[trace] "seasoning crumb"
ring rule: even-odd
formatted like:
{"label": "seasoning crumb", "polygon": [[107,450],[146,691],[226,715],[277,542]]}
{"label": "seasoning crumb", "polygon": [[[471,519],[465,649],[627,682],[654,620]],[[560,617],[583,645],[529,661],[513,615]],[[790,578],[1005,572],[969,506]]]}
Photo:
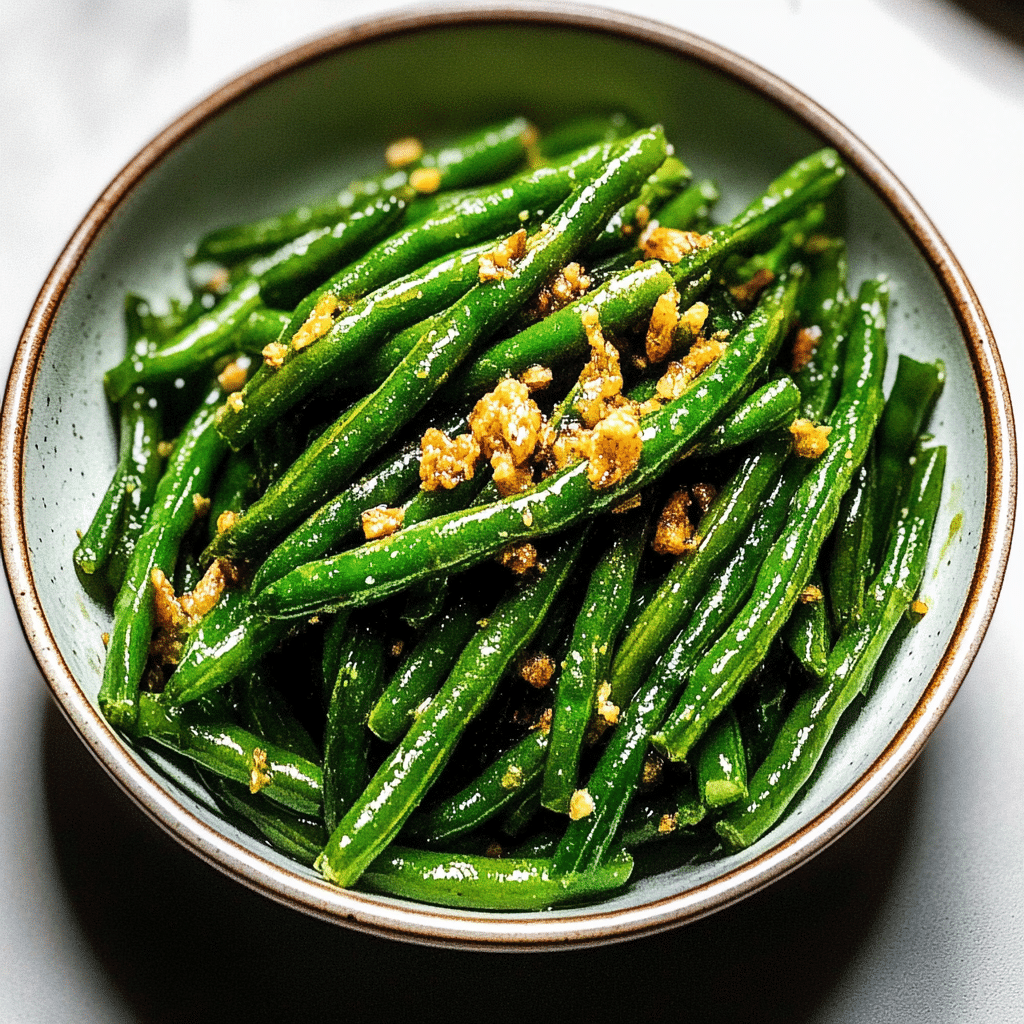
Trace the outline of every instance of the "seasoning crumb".
{"label": "seasoning crumb", "polygon": [[524,774],[521,767],[517,765],[510,765],[502,777],[500,781],[501,788],[505,790],[515,790],[522,786],[524,779]]}
{"label": "seasoning crumb", "polygon": [[520,374],[519,379],[521,383],[525,384],[531,393],[545,389],[550,384],[553,379],[553,373],[551,369],[538,364],[528,368]]}
{"label": "seasoning crumb", "polygon": [[479,258],[479,272],[478,276],[480,281],[501,281],[512,277],[515,271],[515,265],[526,253],[527,232],[522,228],[497,245],[495,249],[483,254]]}
{"label": "seasoning crumb", "polygon": [[433,491],[441,487],[449,491],[462,482],[473,478],[476,463],[481,453],[480,446],[471,433],[461,434],[450,440],[440,429],[431,427],[426,430],[421,441],[421,455],[419,472],[422,490]]}
{"label": "seasoning crumb", "polygon": [[652,549],[659,554],[678,556],[693,550],[695,546],[695,530],[689,514],[692,499],[690,493],[683,488],[674,492],[665,504],[659,517],[651,544]]}
{"label": "seasoning crumb", "polygon": [[252,753],[252,767],[250,771],[249,790],[254,795],[272,782],[272,776],[268,767],[266,751],[256,746]]}
{"label": "seasoning crumb", "polygon": [[423,144],[418,138],[409,136],[396,140],[387,146],[385,153],[385,161],[390,168],[402,168],[418,160],[422,157],[424,150]]}
{"label": "seasoning crumb", "polygon": [[284,362],[288,352],[288,347],[281,343],[276,341],[268,344],[262,349],[262,357],[265,364],[269,369],[274,370],[280,369]]}
{"label": "seasoning crumb", "polygon": [[570,799],[569,808],[569,816],[572,821],[580,820],[592,814],[595,809],[595,804],[592,797],[586,789],[580,789],[575,791]]}
{"label": "seasoning crumb", "polygon": [[226,402],[227,407],[233,412],[240,413],[244,404],[243,398],[241,392],[233,392],[228,395]]}
{"label": "seasoning crumb", "polygon": [[441,171],[435,167],[428,168],[418,168],[409,175],[409,184],[418,194],[432,194],[440,188],[442,181]]}
{"label": "seasoning crumb", "polygon": [[911,613],[915,616],[922,617],[930,611],[929,605],[924,601],[920,599],[915,599],[910,606]]}
{"label": "seasoning crumb", "polygon": [[798,600],[802,603],[807,604],[817,603],[823,600],[823,592],[819,587],[813,584],[808,584],[803,588],[798,596]]}
{"label": "seasoning crumb", "polygon": [[822,335],[821,328],[815,324],[807,327],[802,327],[798,330],[794,339],[791,355],[790,371],[796,373],[805,367],[811,360],[820,342]]}
{"label": "seasoning crumb", "polygon": [[661,816],[658,826],[658,832],[662,834],[668,834],[674,832],[678,828],[677,814],[673,813],[668,813]]}
{"label": "seasoning crumb", "polygon": [[605,489],[619,483],[633,473],[639,464],[642,448],[642,442],[639,418],[633,410],[627,407],[615,408],[595,425],[591,438],[587,474],[588,480],[594,489]]}
{"label": "seasoning crumb", "polygon": [[233,393],[241,390],[245,383],[250,363],[247,356],[234,360],[226,365],[217,378],[220,387],[227,393]]}
{"label": "seasoning crumb", "polygon": [[497,556],[498,563],[503,567],[508,569],[517,576],[522,576],[539,567],[538,551],[532,543],[526,542],[519,544],[512,545],[502,550]]}
{"label": "seasoning crumb", "polygon": [[647,360],[652,364],[661,362],[670,355],[676,330],[680,320],[679,305],[680,295],[673,285],[668,291],[659,296],[652,311],[645,340],[645,349]]}
{"label": "seasoning crumb", "polygon": [[211,499],[195,492],[192,497],[193,508],[196,518],[203,518],[208,515],[212,504]]}
{"label": "seasoning crumb", "polygon": [[173,441],[163,440],[157,444],[157,453],[162,458],[167,458],[174,452],[175,444]]}
{"label": "seasoning crumb", "polygon": [[542,689],[548,686],[551,682],[555,672],[555,663],[548,653],[540,652],[525,655],[519,660],[517,668],[519,676],[532,687],[536,689]]}
{"label": "seasoning crumb", "polygon": [[[832,430],[830,426],[822,425],[816,426],[810,419],[798,418],[790,425],[789,430],[793,438],[793,448],[796,455],[806,458],[818,458],[828,449],[828,437]],[[848,451],[846,457],[852,457]]]}
{"label": "seasoning crumb", "polygon": [[745,282],[732,286],[729,290],[740,306],[745,308],[753,305],[761,291],[775,280],[775,274],[766,268],[762,268],[755,272],[753,276]]}
{"label": "seasoning crumb", "polygon": [[371,540],[388,536],[400,529],[404,521],[404,509],[381,505],[361,512],[361,523],[365,540]]}
{"label": "seasoning crumb", "polygon": [[341,304],[337,296],[328,291],[321,296],[313,310],[291,340],[291,347],[296,351],[300,351],[312,344],[328,332],[341,308]]}
{"label": "seasoning crumb", "polygon": [[101,641],[105,647],[109,645],[110,637],[109,632],[103,632],[101,635]]}
{"label": "seasoning crumb", "polygon": [[219,514],[217,519],[216,528],[218,534],[227,532],[233,528],[239,519],[238,513],[231,510],[226,510]]}
{"label": "seasoning crumb", "polygon": [[693,252],[710,247],[715,242],[711,236],[692,231],[686,231],[658,226],[654,226],[642,234],[640,241],[641,250],[646,259],[656,259],[673,264],[677,263],[685,256]]}

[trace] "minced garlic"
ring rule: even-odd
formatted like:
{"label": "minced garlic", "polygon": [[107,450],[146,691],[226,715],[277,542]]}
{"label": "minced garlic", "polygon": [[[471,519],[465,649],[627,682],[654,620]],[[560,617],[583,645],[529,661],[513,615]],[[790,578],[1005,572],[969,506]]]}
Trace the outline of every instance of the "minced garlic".
{"label": "minced garlic", "polygon": [[615,485],[633,473],[639,463],[642,447],[639,417],[629,407],[615,408],[595,425],[591,437],[587,474],[590,485],[596,489],[603,489]]}
{"label": "minced garlic", "polygon": [[361,526],[366,540],[371,540],[390,535],[400,529],[404,521],[404,508],[393,508],[382,505],[361,512]]}
{"label": "minced garlic", "polygon": [[452,489],[462,482],[473,478],[476,463],[481,453],[479,444],[470,433],[461,434],[452,439],[436,428],[431,427],[424,433],[421,443],[420,477],[422,490],[433,491],[439,488]]}
{"label": "minced garlic", "polygon": [[418,160],[422,157],[424,150],[422,142],[417,137],[406,137],[397,140],[388,145],[385,151],[385,161],[388,167],[395,168],[402,168]]}
{"label": "minced garlic", "polygon": [[341,304],[338,298],[330,292],[325,292],[317,302],[313,310],[291,340],[291,346],[295,351],[300,351],[312,344],[325,334],[333,324],[336,315],[341,308]]}
{"label": "minced garlic", "polygon": [[586,817],[593,813],[595,809],[595,804],[592,797],[586,789],[580,789],[575,791],[570,799],[569,808],[569,816],[572,821],[576,821]]}
{"label": "minced garlic", "polygon": [[513,276],[516,264],[526,253],[527,232],[522,228],[497,245],[495,249],[479,256],[479,281],[501,281]]}
{"label": "minced garlic", "polygon": [[810,419],[798,418],[790,425],[789,430],[793,438],[793,449],[796,455],[806,458],[818,458],[828,449],[828,437],[832,430],[831,426],[821,425],[816,426]]}
{"label": "minced garlic", "polygon": [[681,489],[673,493],[662,510],[658,520],[651,546],[656,553],[677,556],[693,550],[695,546],[695,530],[689,515],[691,496],[686,490]]}
{"label": "minced garlic", "polygon": [[695,232],[656,226],[642,234],[640,241],[641,249],[646,259],[656,259],[672,264],[678,263],[683,257],[691,253],[711,246],[714,241],[711,236]]}

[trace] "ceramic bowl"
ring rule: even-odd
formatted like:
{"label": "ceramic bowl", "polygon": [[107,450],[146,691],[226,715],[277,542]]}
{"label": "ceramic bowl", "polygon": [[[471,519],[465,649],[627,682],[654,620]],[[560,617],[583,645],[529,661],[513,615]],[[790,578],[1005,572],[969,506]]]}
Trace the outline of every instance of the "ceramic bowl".
{"label": "ceramic bowl", "polygon": [[[172,124],[115,178],[72,237],[40,293],[18,349],[3,410],[2,468],[3,547],[9,578],[28,640],[62,710],[108,772],[145,811],[195,853],[239,881],[295,908],[354,928],[399,938],[477,948],[525,949],[618,940],[684,923],[736,901],[796,867],[846,830],[890,788],[916,757],[965,676],[993,609],[1006,559],[1012,523],[1013,437],[1006,386],[985,316],[956,261],[919,207],[876,156],[814,102],[763,70],[716,46],[672,28],[600,10],[555,6],[415,12],[349,28],[295,49],[228,84]],[[154,769],[109,728],[95,707],[109,615],[82,592],[69,565],[77,527],[88,523],[115,465],[115,437],[99,377],[123,349],[121,306],[126,289],[155,297],[184,292],[181,250],[207,228],[290,207],[374,166],[386,141],[416,131],[439,137],[519,111],[546,125],[592,109],[625,109],[640,123],[662,122],[696,174],[720,180],[727,216],[794,160],[825,144],[840,150],[852,173],[844,187],[852,279],[885,272],[892,281],[891,349],[920,358],[945,360],[949,380],[934,418],[934,432],[950,448],[946,492],[924,588],[931,612],[885,661],[873,699],[843,733],[794,810],[772,833],[740,855],[647,878],[594,907],[526,915],[466,913],[337,889],[224,823],[203,797]]]}

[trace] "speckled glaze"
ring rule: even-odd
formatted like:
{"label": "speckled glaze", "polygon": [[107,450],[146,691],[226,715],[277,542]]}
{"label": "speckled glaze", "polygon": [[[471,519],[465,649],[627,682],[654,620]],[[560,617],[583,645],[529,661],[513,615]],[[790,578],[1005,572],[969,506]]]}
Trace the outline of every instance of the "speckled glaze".
{"label": "speckled glaze", "polygon": [[[887,791],[914,760],[963,680],[980,643],[998,595],[1012,532],[1016,466],[1012,415],[998,354],[982,310],[956,261],[921,210],[874,154],[808,98],[754,65],[686,33],[629,16],[565,5],[480,7],[417,11],[342,30],[270,61],[212,95],[162,133],[115,178],[73,236],[41,290],[18,348],[3,406],[0,481],[4,560],[27,638],[61,709],[110,774],[152,817],[195,853],[245,884],[299,910],[378,935],[478,949],[525,950],[616,941],[681,924],[733,903],[793,869],[847,829]],[[892,279],[891,351],[946,361],[948,381],[932,426],[950,452],[946,491],[923,593],[932,611],[885,659],[873,700],[842,734],[798,805],[774,831],[741,855],[649,878],[597,906],[534,915],[465,913],[339,890],[224,824],[206,799],[158,762],[143,760],[110,729],[95,709],[108,615],[82,592],[69,565],[76,529],[86,526],[114,468],[116,434],[99,378],[123,351],[121,308],[125,289],[157,297],[185,291],[180,251],[206,229],[291,206],[373,167],[387,140],[417,130],[440,136],[518,111],[545,125],[593,108],[627,109],[639,123],[661,121],[696,174],[720,180],[728,215],[791,162],[825,143],[839,150],[852,172],[844,191],[853,281],[884,271]],[[493,89],[493,67],[530,66]]]}

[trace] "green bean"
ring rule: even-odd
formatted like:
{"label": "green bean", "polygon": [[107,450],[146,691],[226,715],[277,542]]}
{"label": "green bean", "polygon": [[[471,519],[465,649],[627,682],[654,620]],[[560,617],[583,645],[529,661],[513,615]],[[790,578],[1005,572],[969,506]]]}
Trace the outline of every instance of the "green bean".
{"label": "green bean", "polygon": [[479,278],[479,258],[492,242],[471,246],[451,255],[445,255],[365,296],[346,309],[316,343],[289,358],[276,372],[261,366],[234,405],[225,405],[218,415],[218,429],[233,448],[241,447],[308,394],[346,373],[376,388],[396,366],[405,352],[396,360],[389,357],[398,339],[375,352],[383,337],[409,327],[400,337],[420,337],[415,325],[459,301]]}
{"label": "green bean", "polygon": [[[418,484],[422,431],[418,431],[392,455],[383,459],[363,477],[316,511],[278,544],[266,558],[253,580],[252,590],[255,595],[267,584],[280,578],[299,565],[322,557],[336,549],[361,526],[361,512],[379,505],[395,505]],[[466,423],[464,415],[460,413],[443,421],[438,427],[448,433]]]}
{"label": "green bean", "polygon": [[842,383],[843,357],[851,302],[846,289],[847,263],[845,242],[833,238],[819,251],[809,256],[810,275],[799,299],[801,321],[805,326],[818,328],[821,333],[810,360],[793,373],[793,377],[803,396],[802,416],[818,423],[829,414],[838,399]]}
{"label": "green bean", "polygon": [[787,645],[807,673],[817,678],[824,675],[831,639],[826,608],[825,584],[817,567],[809,580],[812,591],[809,595],[801,594],[782,633]]}
{"label": "green bean", "polygon": [[279,692],[270,684],[265,668],[257,667],[235,678],[232,688],[233,702],[242,725],[255,734],[263,737],[275,745],[291,751],[311,761],[321,761],[320,749]]}
{"label": "green bean", "polygon": [[248,504],[254,495],[256,483],[257,469],[254,453],[250,448],[239,452],[230,452],[226,459],[222,471],[211,496],[211,504],[208,516],[208,539],[212,540],[218,534],[218,522],[223,514],[227,512],[240,513]]}
{"label": "green bean", "polygon": [[500,859],[447,854],[393,847],[370,865],[360,879],[358,888],[387,895],[465,909],[495,909],[505,911],[535,911],[575,900],[594,897],[622,887],[627,883],[632,869],[632,860],[624,851],[591,872],[567,876],[554,873],[550,860],[530,858]]}
{"label": "green bean", "polygon": [[596,115],[580,117],[561,124],[552,129],[543,131],[537,143],[538,152],[543,158],[550,159],[574,152],[596,143],[611,142],[635,133],[637,128],[628,116],[619,111],[608,115]]}
{"label": "green bean", "polygon": [[370,736],[366,727],[368,715],[382,688],[385,680],[384,643],[382,636],[367,627],[367,622],[349,623],[346,643],[342,649],[327,711],[324,740],[323,772],[324,786],[324,818],[328,832],[333,831],[344,813],[358,797],[370,778],[369,745]]}
{"label": "green bean", "polygon": [[[652,671],[629,685],[630,694],[640,681],[640,689],[620,715],[620,720],[585,787],[594,809],[569,825],[554,858],[559,871],[579,870],[590,864],[599,863],[612,841],[640,779],[649,740],[662,750],[666,744],[657,731],[703,651],[725,628],[750,591],[759,568],[778,531],[780,516],[763,514],[755,518],[745,542],[736,549],[723,567],[702,587],[701,596],[688,620],[661,653]],[[777,501],[765,504],[768,511],[787,504],[784,496],[789,483],[784,475],[776,484]]]}
{"label": "green bean", "polygon": [[253,356],[259,355],[268,344],[275,342],[290,319],[290,314],[281,310],[258,307],[252,311],[247,319],[238,326],[234,341],[239,350]]}
{"label": "green bean", "polygon": [[542,805],[556,812],[568,813],[571,796],[577,787],[580,757],[587,728],[596,709],[599,686],[607,681],[613,653],[632,594],[634,580],[648,535],[647,529],[631,515],[617,529],[611,544],[607,547],[591,573],[585,597],[557,680],[550,738],[550,750],[544,770],[541,798]]}
{"label": "green bean", "polygon": [[628,328],[649,317],[658,298],[672,287],[672,279],[659,261],[649,261],[638,268],[631,267],[611,277],[592,291],[513,336],[497,343],[481,355],[445,388],[442,398],[452,403],[482,394],[507,376],[517,376],[532,365],[558,366],[585,359],[590,348],[582,317],[589,310],[597,311],[603,329],[611,332]]}
{"label": "green bean", "polygon": [[537,777],[531,779],[517,795],[504,815],[500,823],[500,831],[511,839],[517,839],[531,827],[541,810],[540,795],[540,778],[538,773]]}
{"label": "green bean", "polygon": [[697,447],[693,454],[705,457],[715,455],[750,442],[787,426],[793,421],[800,403],[800,391],[788,376],[780,375],[771,380],[745,399],[727,418],[717,425]]}
{"label": "green bean", "polygon": [[328,840],[319,865],[326,879],[343,886],[353,883],[397,833],[448,760],[467,724],[477,715],[492,695],[504,670],[530,640],[571,571],[582,548],[584,533],[561,545],[548,561],[545,574],[507,596],[466,646],[444,686],[417,719]]}
{"label": "green bean", "polygon": [[793,260],[803,260],[805,256],[804,248],[810,234],[822,226],[825,220],[825,211],[823,203],[813,203],[798,216],[782,224],[779,233],[779,237],[769,249],[751,256],[736,268],[734,276],[737,281],[747,281],[760,271],[767,271],[772,274],[777,274],[786,268]]}
{"label": "green bean", "polygon": [[708,807],[717,809],[746,798],[748,794],[746,758],[738,723],[734,713],[729,708],[715,722],[702,739],[695,753],[698,788],[704,802]]}
{"label": "green bean", "polygon": [[749,801],[731,808],[715,828],[731,850],[743,849],[756,841],[779,819],[814,770],[847,707],[863,689],[893,631],[913,599],[923,577],[930,537],[940,502],[946,449],[938,448],[919,452],[908,493],[906,510],[890,537],[886,555],[870,586],[862,621],[849,626],[830,654],[826,676],[820,684],[802,694],[786,720],[772,750],[751,779]]}
{"label": "green bean", "polygon": [[292,814],[278,806],[268,811],[266,801],[231,782],[207,771],[203,776],[204,782],[222,807],[254,827],[259,835],[274,849],[299,862],[311,866],[322,849],[326,834],[322,821],[317,818]]}
{"label": "green bean", "polygon": [[[268,614],[288,616],[378,600],[424,578],[478,562],[509,544],[551,534],[616,505],[660,477],[743,392],[751,374],[757,374],[774,354],[789,315],[794,287],[783,279],[756,309],[722,358],[700,376],[685,394],[644,420],[642,453],[635,473],[616,486],[597,491],[589,482],[587,462],[574,463],[529,490],[488,505],[431,520],[353,550],[297,568],[262,591],[257,602]],[[460,538],[457,546],[447,540],[456,534]]]}
{"label": "green bean", "polygon": [[248,224],[218,229],[204,236],[197,245],[193,261],[235,262],[252,254],[277,248],[315,227],[333,225],[344,219],[357,204],[366,198],[408,189],[409,174],[420,167],[437,168],[441,174],[440,187],[450,189],[479,183],[508,172],[522,159],[525,152],[524,141],[531,129],[527,121],[517,117],[484,129],[428,152],[402,168],[385,170],[368,179],[352,182],[338,194],[317,204],[300,206],[288,213]]}
{"label": "green bean", "polygon": [[114,607],[114,620],[98,701],[105,716],[115,726],[130,730],[135,716],[140,682],[145,666],[154,623],[153,570],[159,569],[172,577],[180,543],[195,518],[194,496],[207,492],[215,470],[227,449],[213,428],[213,413],[222,396],[219,387],[209,392],[190,422],[182,432],[158,486],[146,525],[136,545]]}
{"label": "green bean", "polygon": [[210,721],[169,709],[150,694],[140,696],[136,727],[136,736],[167,746],[220,776],[249,786],[252,791],[301,814],[318,814],[322,806],[322,774],[319,765],[289,751],[266,742],[263,738],[231,723]]}
{"label": "green bean", "polygon": [[754,770],[763,762],[773,743],[792,704],[791,691],[796,688],[791,686],[780,655],[781,645],[776,641],[766,658],[737,699],[737,712],[740,722],[748,766]]}
{"label": "green bean", "polygon": [[[496,186],[483,188],[468,194],[453,206],[408,227],[383,242],[307,296],[296,308],[282,338],[290,338],[303,324],[321,301],[330,296],[341,304],[348,304],[423,264],[456,249],[517,230],[537,218],[551,213],[572,193],[577,180],[587,180],[606,166],[622,143],[596,145],[556,167],[543,167],[517,175]],[[605,220],[614,211],[609,210],[601,220]]]}
{"label": "green bean", "polygon": [[506,279],[482,281],[451,309],[442,324],[426,332],[382,386],[353,407],[315,440],[280,479],[235,523],[231,531],[232,543],[248,552],[268,542],[338,492],[369,455],[422,409],[436,390],[464,360],[474,343],[504,322],[534,292],[553,267],[561,266],[594,235],[614,208],[663,157],[665,142],[659,127],[628,139],[598,175],[580,186],[553,215],[546,230],[538,231],[527,245],[527,252]]}
{"label": "green bean", "polygon": [[369,715],[369,729],[382,740],[393,743],[400,740],[414,720],[423,703],[434,696],[458,658],[461,651],[478,627],[481,612],[476,602],[459,597],[448,607],[396,669],[384,692],[377,701]]}
{"label": "green bean", "polygon": [[264,288],[269,289],[272,300],[287,299],[286,291],[290,281],[304,282],[311,276],[318,278],[337,262],[358,251],[387,231],[402,214],[405,205],[389,197],[373,203],[332,232],[319,232],[291,243],[255,265],[252,273],[241,280],[207,312],[169,341],[159,346],[141,344],[120,363],[105,374],[104,383],[110,401],[118,401],[134,383],[167,380],[193,372],[236,347],[235,338],[254,312],[264,304]]}
{"label": "green bean", "polygon": [[434,807],[412,815],[401,833],[401,842],[436,845],[465,834],[494,818],[528,788],[537,788],[549,746],[549,735],[545,729],[532,729],[463,789]]}
{"label": "green bean", "polygon": [[944,385],[945,369],[942,362],[926,363],[901,355],[898,362],[896,376],[877,431],[876,449],[878,478],[875,494],[874,524],[871,558],[875,564],[879,559],[891,526],[900,517],[902,486],[907,461]]}
{"label": "green bean", "polygon": [[881,381],[885,361],[884,336],[888,289],[882,281],[866,281],[860,290],[845,363],[843,387],[839,402],[829,420],[832,429],[827,450],[810,469],[793,500],[786,527],[766,557],[752,595],[731,626],[695,668],[680,703],[682,720],[672,734],[672,757],[683,759],[714,718],[729,704],[786,621],[815,564],[820,549],[837,516],[842,497],[865,456],[882,408]]}
{"label": "green bean", "polygon": [[872,575],[871,563],[873,544],[872,532],[875,527],[876,482],[877,472],[872,450],[868,454],[843,499],[833,531],[831,550],[828,565],[828,583],[827,592],[832,624],[837,634],[841,634],[849,623],[857,623],[862,616],[867,585]]}
{"label": "green bean", "polygon": [[716,497],[700,525],[701,539],[695,551],[679,559],[660,584],[656,593],[625,634],[615,655],[610,677],[612,701],[621,706],[627,702],[669,640],[685,622],[700,598],[713,574],[741,541],[758,512],[772,516],[783,515],[790,496],[778,485],[783,465],[790,456],[790,445],[787,439],[769,439],[746,457],[729,482]]}
{"label": "green bean", "polygon": [[175,670],[168,680],[161,697],[164,704],[183,705],[227,684],[240,674],[252,668],[286,636],[293,624],[285,619],[269,620],[253,605],[247,593],[240,590],[232,590],[224,593],[215,607],[207,613],[189,636]]}
{"label": "green bean", "polygon": [[105,568],[123,538],[125,543],[120,545],[120,561],[126,563],[136,542],[162,472],[162,461],[157,453],[162,434],[162,418],[159,403],[147,390],[137,386],[121,403],[119,412],[120,424],[119,461],[112,480],[89,527],[74,551],[73,560],[80,575],[93,576]]}

